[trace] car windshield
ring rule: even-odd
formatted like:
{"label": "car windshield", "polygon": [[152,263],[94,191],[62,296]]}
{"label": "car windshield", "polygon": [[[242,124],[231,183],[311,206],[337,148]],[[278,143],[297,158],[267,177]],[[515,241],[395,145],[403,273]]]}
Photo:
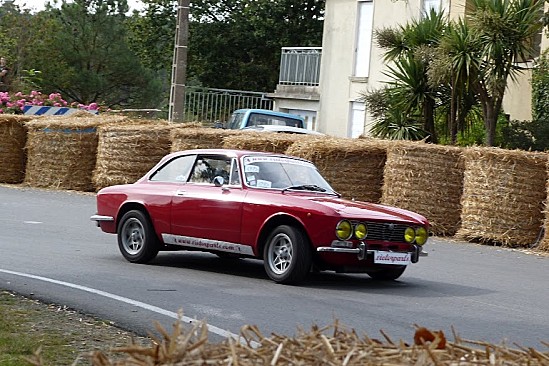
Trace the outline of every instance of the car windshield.
{"label": "car windshield", "polygon": [[274,125],[275,126],[285,126],[303,128],[303,124],[301,120],[297,118],[292,118],[280,115],[270,115],[262,113],[251,113],[249,117],[249,121],[248,126]]}
{"label": "car windshield", "polygon": [[331,194],[337,194],[330,186],[320,174],[312,163],[298,159],[284,157],[263,155],[261,156],[245,156],[243,159],[243,168],[246,185],[251,187],[271,189],[272,188],[286,190],[295,190],[317,192],[321,192]]}
{"label": "car windshield", "polygon": [[242,112],[234,112],[231,117],[227,125],[227,128],[230,129],[240,129],[243,117],[244,117],[244,113]]}

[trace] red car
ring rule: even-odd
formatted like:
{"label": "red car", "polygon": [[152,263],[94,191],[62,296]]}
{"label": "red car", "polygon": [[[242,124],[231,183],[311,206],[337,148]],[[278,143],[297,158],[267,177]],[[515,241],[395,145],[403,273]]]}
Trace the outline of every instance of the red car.
{"label": "red car", "polygon": [[365,272],[374,279],[393,280],[402,275],[407,265],[418,262],[428,237],[429,222],[422,216],[406,210],[374,204],[343,199],[329,185],[311,162],[298,158],[277,154],[235,150],[207,149],[176,152],[166,156],[137,183],[104,188],[97,193],[97,214],[91,217],[105,233],[117,233],[119,250],[129,262],[146,263],[155,258],[160,250],[195,250],[211,252],[222,257],[239,257],[262,258],[266,272],[274,282],[290,284],[303,280],[312,269],[342,272]]}

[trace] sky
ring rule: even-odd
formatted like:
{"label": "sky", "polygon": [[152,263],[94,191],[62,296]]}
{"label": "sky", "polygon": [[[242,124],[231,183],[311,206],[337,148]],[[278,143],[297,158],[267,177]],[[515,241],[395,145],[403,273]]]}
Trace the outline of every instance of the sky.
{"label": "sky", "polygon": [[[44,10],[44,4],[49,0],[13,0],[14,4],[18,5],[22,8],[28,9],[32,11],[37,11]],[[128,4],[130,8],[130,11],[136,9],[138,10],[143,8],[143,3],[139,0],[127,0]],[[4,1],[0,0],[0,3]],[[53,2],[53,0],[49,2]]]}

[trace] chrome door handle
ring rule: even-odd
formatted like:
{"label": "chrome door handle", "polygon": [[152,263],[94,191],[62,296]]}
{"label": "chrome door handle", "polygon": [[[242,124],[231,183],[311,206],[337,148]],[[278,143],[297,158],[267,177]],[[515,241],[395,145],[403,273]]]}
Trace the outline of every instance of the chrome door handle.
{"label": "chrome door handle", "polygon": [[185,191],[183,190],[177,190],[175,193],[176,196],[183,196],[185,195]]}

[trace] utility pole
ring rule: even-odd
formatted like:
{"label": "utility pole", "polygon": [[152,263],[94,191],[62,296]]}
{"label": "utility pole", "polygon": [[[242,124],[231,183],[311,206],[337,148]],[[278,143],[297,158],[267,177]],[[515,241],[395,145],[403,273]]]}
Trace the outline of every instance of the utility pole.
{"label": "utility pole", "polygon": [[168,118],[170,122],[184,122],[185,89],[186,77],[187,55],[189,11],[190,0],[178,0],[177,19],[172,70],[171,86],[169,108],[169,116]]}

